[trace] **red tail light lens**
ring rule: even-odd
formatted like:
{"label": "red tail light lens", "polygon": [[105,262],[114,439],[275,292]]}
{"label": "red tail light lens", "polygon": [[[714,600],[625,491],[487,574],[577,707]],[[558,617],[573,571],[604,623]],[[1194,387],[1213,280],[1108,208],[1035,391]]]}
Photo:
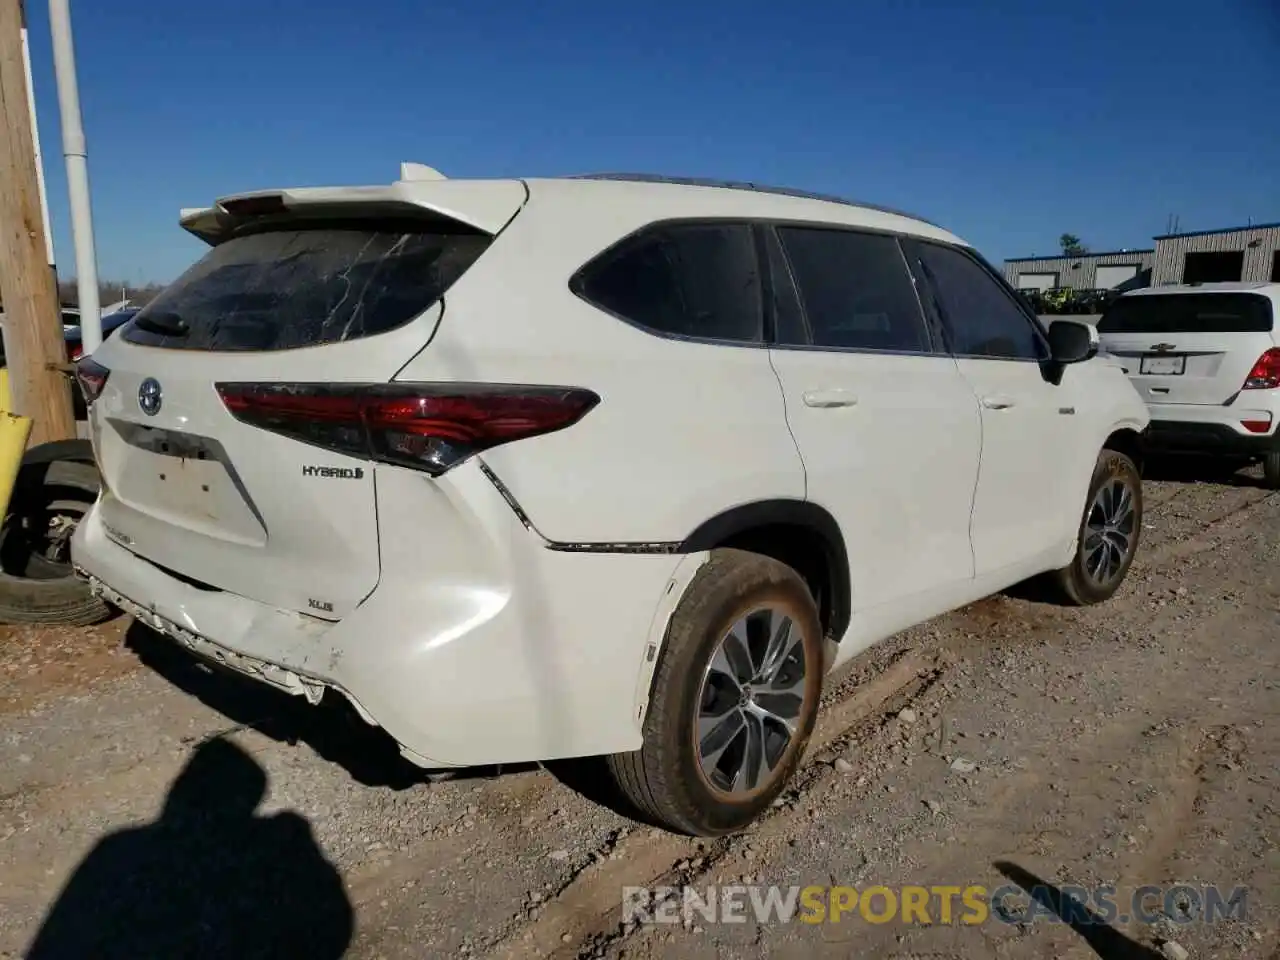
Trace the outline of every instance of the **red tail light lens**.
{"label": "red tail light lens", "polygon": [[76,377],[85,399],[86,406],[92,405],[98,398],[105,387],[110,373],[108,369],[97,363],[89,357],[82,357],[76,365]]}
{"label": "red tail light lens", "polygon": [[77,345],[72,347],[70,351],[69,360],[74,362],[81,358],[83,353],[83,349],[81,345]]}
{"label": "red tail light lens", "polygon": [[1244,389],[1270,389],[1280,387],[1280,348],[1271,348],[1262,354],[1249,373],[1244,384]]}
{"label": "red tail light lens", "polygon": [[577,388],[463,384],[358,386],[315,384],[220,383],[215,386],[229,412],[239,421],[304,442],[358,457],[411,467],[437,476],[480,451],[502,444],[560,430],[577,422],[600,401],[594,392]]}

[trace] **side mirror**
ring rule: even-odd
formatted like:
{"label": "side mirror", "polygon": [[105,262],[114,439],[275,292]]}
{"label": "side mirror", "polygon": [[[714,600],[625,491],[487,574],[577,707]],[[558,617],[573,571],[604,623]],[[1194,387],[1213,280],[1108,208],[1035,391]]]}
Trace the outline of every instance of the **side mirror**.
{"label": "side mirror", "polygon": [[1075,321],[1060,319],[1050,324],[1047,333],[1050,350],[1050,360],[1057,365],[1067,365],[1089,360],[1097,354],[1098,346],[1093,328],[1087,324]]}

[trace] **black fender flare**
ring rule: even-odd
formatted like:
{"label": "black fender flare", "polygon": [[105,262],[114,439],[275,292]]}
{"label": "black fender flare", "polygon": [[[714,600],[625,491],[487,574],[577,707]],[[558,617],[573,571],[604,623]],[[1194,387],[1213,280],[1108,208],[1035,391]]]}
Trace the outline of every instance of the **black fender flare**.
{"label": "black fender flare", "polygon": [[832,637],[837,640],[844,636],[851,619],[852,588],[846,543],[839,525],[830,512],[811,501],[791,499],[772,499],[743,504],[724,511],[703,522],[678,545],[677,552],[690,553],[711,550],[735,536],[759,528],[773,526],[792,526],[804,528],[816,534],[824,546],[824,561],[829,572],[832,592],[830,629]]}

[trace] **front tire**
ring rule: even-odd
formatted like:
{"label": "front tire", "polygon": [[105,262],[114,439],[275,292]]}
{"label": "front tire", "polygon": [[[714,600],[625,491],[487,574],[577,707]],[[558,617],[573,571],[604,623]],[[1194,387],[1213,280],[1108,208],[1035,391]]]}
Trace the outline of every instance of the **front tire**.
{"label": "front tire", "polygon": [[1076,551],[1071,563],[1050,576],[1059,598],[1071,605],[1082,606],[1100,603],[1110,598],[1122,584],[1136,554],[1141,534],[1143,514],[1142,484],[1139,470],[1131,458],[1117,450],[1105,449],[1098,456],[1078,534]]}
{"label": "front tire", "polygon": [[741,830],[769,807],[795,771],[813,729],[821,690],[824,659],[819,615],[809,588],[793,569],[771,558],[741,551],[717,549],[695,577],[673,614],[653,679],[651,696],[643,727],[644,743],[639,751],[609,757],[609,767],[620,790],[644,817],[673,831],[698,836],[717,836]]}

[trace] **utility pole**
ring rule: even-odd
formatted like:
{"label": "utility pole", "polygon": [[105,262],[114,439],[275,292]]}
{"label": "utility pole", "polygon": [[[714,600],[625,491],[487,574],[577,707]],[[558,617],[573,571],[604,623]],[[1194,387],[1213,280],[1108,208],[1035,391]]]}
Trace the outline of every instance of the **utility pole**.
{"label": "utility pole", "polygon": [[24,13],[21,0],[0,0],[0,290],[5,316],[4,340],[15,412],[32,419],[31,444],[76,437],[69,382],[60,369],[67,361],[55,280],[48,263],[48,247],[45,233],[23,46]]}
{"label": "utility pole", "polygon": [[42,212],[42,220],[46,241],[47,256],[50,267],[54,274],[56,283],[56,267],[43,167],[41,148],[34,93],[34,84],[29,52],[28,31],[24,23],[22,33],[25,76],[30,110],[35,162],[37,172]]}
{"label": "utility pole", "polygon": [[69,4],[69,0],[49,0],[49,17],[61,120],[62,139],[66,168],[76,265],[80,326],[84,354],[89,355],[102,343],[100,306],[87,165],[87,146],[82,124]]}

